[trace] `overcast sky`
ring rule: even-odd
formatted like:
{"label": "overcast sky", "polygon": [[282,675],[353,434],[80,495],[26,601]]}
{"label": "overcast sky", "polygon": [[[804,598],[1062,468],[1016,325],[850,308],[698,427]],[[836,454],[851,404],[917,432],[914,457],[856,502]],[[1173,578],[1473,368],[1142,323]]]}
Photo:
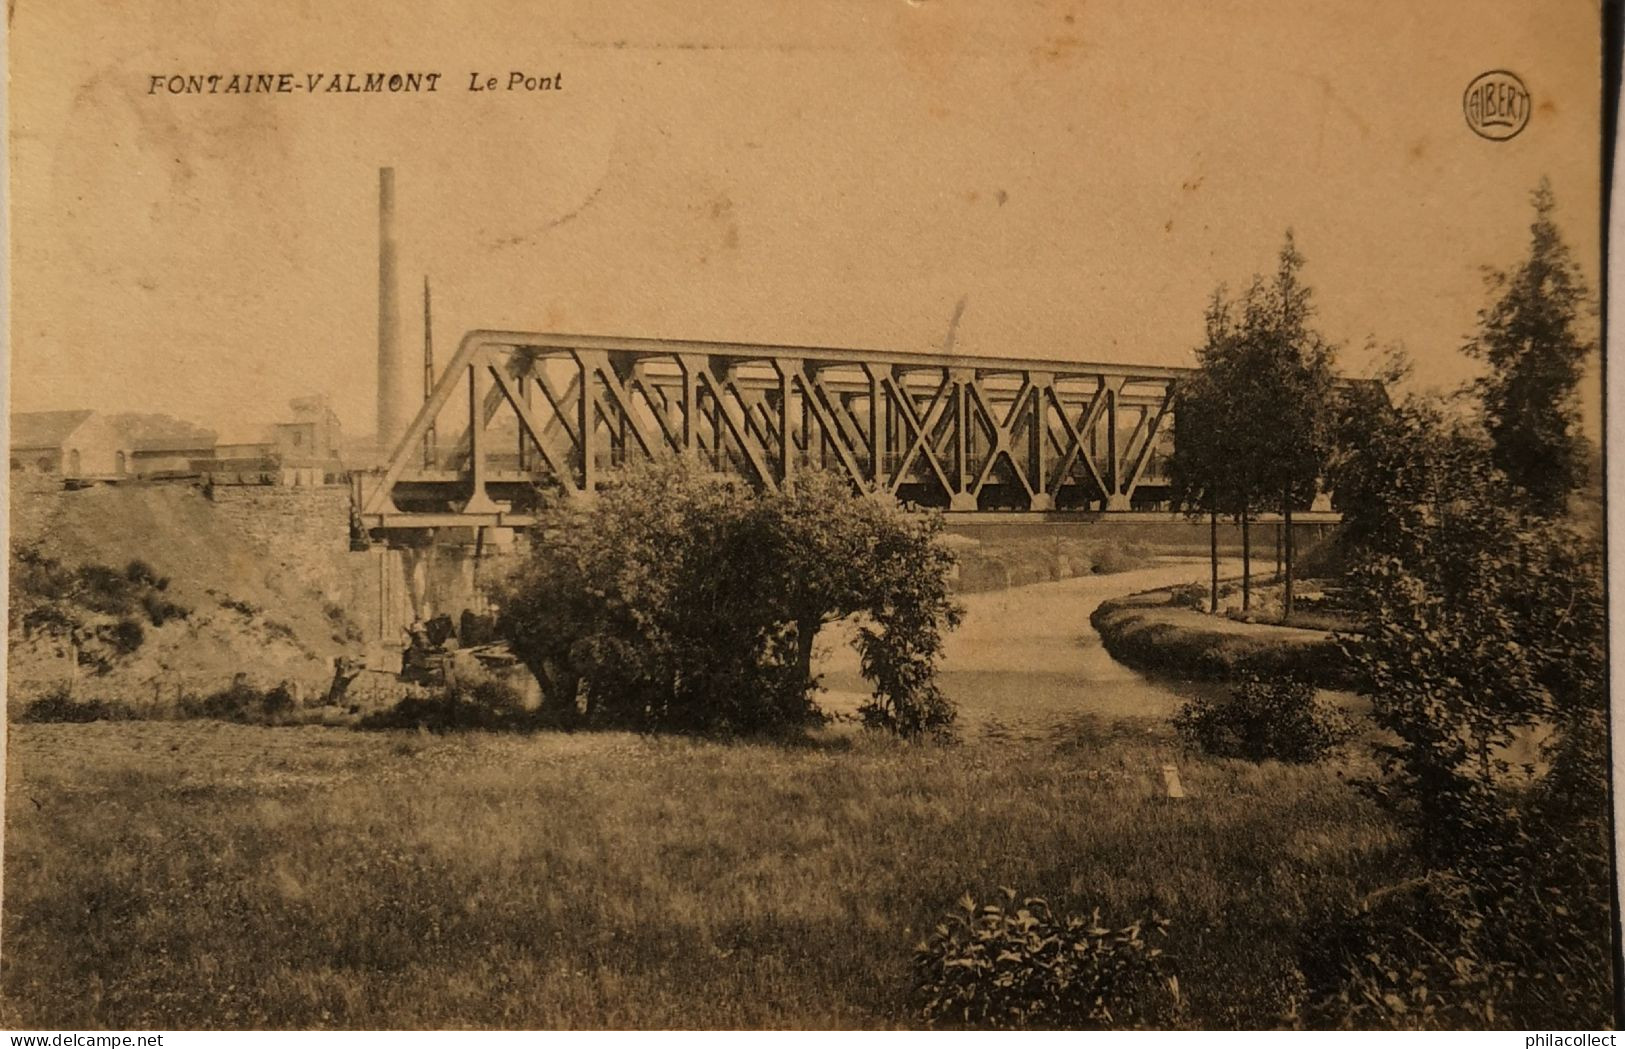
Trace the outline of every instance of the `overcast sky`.
{"label": "overcast sky", "polygon": [[[1455,383],[1467,374],[1458,350],[1485,299],[1480,267],[1513,265],[1527,246],[1530,189],[1547,174],[1559,199],[1558,219],[1594,285],[1598,274],[1598,15],[1595,3],[1520,0],[1206,3],[848,0],[838,3],[439,4],[19,0],[13,31],[13,407],[165,411],[225,430],[279,416],[289,397],[329,393],[350,432],[371,432],[375,399],[377,168],[397,168],[404,342],[421,345],[421,275],[435,282],[435,340],[444,355],[470,327],[937,350],[962,299],[957,352],[1189,364],[1212,287],[1270,268],[1286,227],[1294,227],[1327,334],[1345,344],[1344,370],[1368,371],[1367,340],[1405,344],[1424,383]],[[441,72],[435,95],[148,95],[152,74],[394,72]],[[1501,67],[1519,73],[1535,100],[1529,127],[1510,142],[1485,141],[1465,126],[1461,95],[1476,74]],[[562,90],[468,92],[471,72],[506,80],[511,70],[561,76]]]}

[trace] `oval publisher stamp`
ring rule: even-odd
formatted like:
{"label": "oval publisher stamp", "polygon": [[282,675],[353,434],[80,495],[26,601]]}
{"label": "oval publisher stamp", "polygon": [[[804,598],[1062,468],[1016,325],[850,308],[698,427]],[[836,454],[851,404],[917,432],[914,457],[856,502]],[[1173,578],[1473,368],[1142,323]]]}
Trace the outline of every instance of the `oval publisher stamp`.
{"label": "oval publisher stamp", "polygon": [[1528,90],[1520,78],[1510,71],[1497,69],[1480,74],[1470,82],[1463,96],[1463,111],[1468,127],[1481,137],[1496,141],[1503,141],[1515,137],[1527,126],[1531,111],[1531,98]]}

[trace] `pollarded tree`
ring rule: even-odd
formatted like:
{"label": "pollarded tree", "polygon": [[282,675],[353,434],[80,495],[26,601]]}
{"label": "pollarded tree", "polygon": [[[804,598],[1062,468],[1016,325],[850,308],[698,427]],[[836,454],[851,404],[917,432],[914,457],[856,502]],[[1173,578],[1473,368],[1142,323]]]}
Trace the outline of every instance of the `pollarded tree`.
{"label": "pollarded tree", "polygon": [[1512,272],[1491,271],[1487,282],[1500,296],[1479,314],[1479,331],[1465,347],[1467,353],[1488,363],[1491,371],[1479,382],[1494,463],[1522,493],[1528,509],[1547,518],[1564,512],[1569,494],[1584,481],[1587,449],[1579,435],[1576,391],[1592,342],[1580,330],[1590,290],[1552,218],[1556,203],[1548,181],[1543,179],[1531,197],[1535,211],[1528,257]]}

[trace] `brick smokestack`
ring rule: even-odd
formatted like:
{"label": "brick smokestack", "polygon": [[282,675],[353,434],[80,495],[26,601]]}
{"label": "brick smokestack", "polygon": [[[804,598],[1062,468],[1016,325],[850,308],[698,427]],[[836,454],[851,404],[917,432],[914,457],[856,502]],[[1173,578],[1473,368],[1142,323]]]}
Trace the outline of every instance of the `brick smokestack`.
{"label": "brick smokestack", "polygon": [[417,369],[406,361],[400,344],[399,329],[396,246],[394,228],[394,168],[384,167],[379,171],[379,264],[377,398],[377,438],[382,456],[388,457],[410,423],[416,404],[413,389]]}

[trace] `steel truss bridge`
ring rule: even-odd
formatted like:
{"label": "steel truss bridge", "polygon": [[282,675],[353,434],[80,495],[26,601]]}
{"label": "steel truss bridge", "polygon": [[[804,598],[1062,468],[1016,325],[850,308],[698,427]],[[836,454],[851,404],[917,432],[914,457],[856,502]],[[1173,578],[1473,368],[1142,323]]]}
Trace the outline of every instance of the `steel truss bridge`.
{"label": "steel truss bridge", "polygon": [[[684,453],[774,490],[793,484],[796,472],[816,467],[843,473],[859,491],[949,511],[1110,512],[1162,509],[1168,494],[1165,468],[1172,432],[1170,407],[1175,383],[1190,369],[1045,360],[480,330],[467,333],[381,470],[355,476],[353,494],[358,527],[365,530],[532,525],[539,486],[556,486],[570,497],[589,498],[614,466],[643,459]],[[463,414],[467,420],[455,442],[435,444],[442,413]]]}

